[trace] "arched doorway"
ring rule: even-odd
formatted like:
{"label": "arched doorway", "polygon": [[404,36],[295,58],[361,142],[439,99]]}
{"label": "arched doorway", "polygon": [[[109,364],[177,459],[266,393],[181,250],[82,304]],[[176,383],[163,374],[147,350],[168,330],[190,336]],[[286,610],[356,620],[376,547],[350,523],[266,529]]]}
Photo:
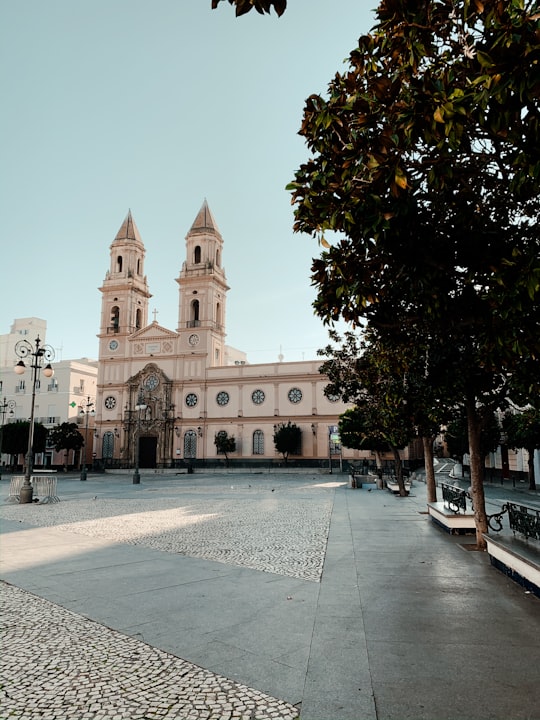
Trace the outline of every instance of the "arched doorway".
{"label": "arched doorway", "polygon": [[149,436],[143,436],[139,438],[139,466],[142,468],[156,468],[157,450],[157,437]]}

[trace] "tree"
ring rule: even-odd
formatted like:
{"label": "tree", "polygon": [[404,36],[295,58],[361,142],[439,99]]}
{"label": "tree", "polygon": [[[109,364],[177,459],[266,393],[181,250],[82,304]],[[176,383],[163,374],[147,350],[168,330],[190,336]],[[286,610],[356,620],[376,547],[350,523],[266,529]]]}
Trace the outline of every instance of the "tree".
{"label": "tree", "polygon": [[332,332],[331,338],[342,344],[337,348],[330,346],[319,352],[329,357],[319,369],[330,381],[324,392],[328,395],[338,395],[346,402],[353,402],[355,406],[340,417],[340,432],[342,443],[349,448],[373,450],[377,452],[388,451],[393,455],[396,479],[402,496],[407,495],[404,483],[401,457],[399,453],[416,434],[413,417],[407,399],[407,383],[403,375],[391,371],[391,356],[385,353],[383,347],[365,341],[360,343],[355,335],[349,331],[343,338]]}
{"label": "tree", "polygon": [[[240,16],[247,13],[253,9],[255,9],[261,14],[270,13],[272,8],[273,8],[277,15],[281,16],[285,11],[287,4],[286,0],[228,0],[230,4],[236,6],[236,16]],[[212,9],[216,9],[218,5],[222,0],[212,0]]]}
{"label": "tree", "polygon": [[[466,410],[462,407],[457,409],[454,417],[448,425],[444,434],[449,454],[459,462],[463,462],[463,455],[470,452],[468,426]],[[500,444],[501,432],[501,427],[495,412],[486,410],[482,420],[482,426],[480,436],[480,453],[483,460],[481,470],[482,482],[484,478],[485,464],[485,459],[488,454],[495,451]]]}
{"label": "tree", "polygon": [[327,100],[316,94],[307,99],[301,131],[313,156],[299,168],[290,187],[295,205],[295,230],[314,234],[325,249],[313,263],[312,278],[318,294],[313,306],[326,324],[341,319],[377,330],[385,339],[411,332],[428,342],[444,333],[461,360],[457,379],[467,412],[472,484],[478,545],[483,547],[487,521],[482,481],[483,458],[480,443],[484,415],[505,400],[506,385],[513,372],[540,354],[540,240],[536,224],[540,213],[539,20],[536,3],[531,0],[468,2],[384,0],[377,10],[377,24],[350,55],[348,71],[336,75],[329,86]]}
{"label": "tree", "polygon": [[275,431],[273,437],[276,450],[282,454],[285,464],[287,464],[289,455],[298,454],[301,444],[301,432],[300,428],[289,420],[287,423],[281,423],[275,427]]}
{"label": "tree", "polygon": [[507,442],[509,446],[515,449],[523,448],[527,450],[528,454],[528,468],[529,490],[536,490],[534,470],[534,453],[536,449],[540,449],[540,411],[536,408],[531,407],[519,412],[512,412],[508,411],[503,418],[503,429],[507,436]]}
{"label": "tree", "polygon": [[68,463],[68,454],[69,450],[78,451],[84,446],[84,437],[80,432],[76,423],[64,422],[53,428],[50,432],[50,440],[56,451],[65,450],[65,466],[67,469]]}
{"label": "tree", "polygon": [[[28,449],[29,433],[29,421],[18,421],[4,425],[2,435],[2,452],[11,455],[26,455]],[[47,435],[47,429],[40,423],[34,422],[34,429],[32,449],[34,454],[44,452],[46,447]]]}
{"label": "tree", "polygon": [[220,431],[215,435],[214,442],[216,449],[217,453],[225,455],[226,462],[226,466],[228,467],[229,461],[229,453],[236,451],[236,442],[234,436],[228,436],[227,431]]}
{"label": "tree", "polygon": [[[452,366],[453,353],[448,353],[446,345],[433,342],[429,352],[421,343],[421,338],[406,337],[399,342],[389,343],[387,337],[383,342],[376,331],[368,330],[361,337],[350,331],[341,336],[334,331],[330,331],[330,337],[337,345],[330,345],[318,352],[327,358],[319,370],[329,378],[330,383],[325,390],[326,394],[338,395],[346,402],[353,402],[365,408],[365,412],[373,415],[370,426],[379,425],[379,440],[382,433],[385,437],[385,449],[391,449],[388,440],[394,446],[393,452],[397,470],[398,454],[394,447],[402,448],[414,437],[421,437],[423,442],[428,502],[436,502],[436,487],[433,460],[433,443],[455,402]],[[350,447],[359,447],[349,444],[350,438],[343,443]]]}

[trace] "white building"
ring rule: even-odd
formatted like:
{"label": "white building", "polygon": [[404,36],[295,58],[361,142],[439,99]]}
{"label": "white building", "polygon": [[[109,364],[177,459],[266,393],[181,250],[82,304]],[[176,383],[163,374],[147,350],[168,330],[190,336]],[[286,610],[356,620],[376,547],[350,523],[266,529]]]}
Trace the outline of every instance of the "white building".
{"label": "white building", "polygon": [[[37,380],[34,411],[35,421],[41,423],[50,429],[64,422],[77,422],[83,435],[87,434],[86,450],[87,462],[92,461],[93,417],[88,415],[89,431],[86,430],[86,416],[80,416],[80,408],[95,402],[98,366],[97,361],[82,358],[74,360],[63,360],[52,363],[54,374],[52,378],[46,378],[42,372]],[[14,371],[14,365],[19,359],[16,353],[16,344],[22,340],[27,340],[35,350],[35,342],[38,337],[42,346],[46,344],[46,321],[38,318],[23,318],[14,320],[9,333],[0,336],[0,400],[5,407],[2,420],[5,423],[20,420],[29,420],[31,412],[32,389],[31,356],[25,362],[27,369],[23,375],[17,375]],[[56,453],[52,447],[48,447],[44,453],[37,454],[34,459],[34,466],[62,465],[65,460],[65,452]],[[78,465],[80,459],[71,453],[68,459],[68,465]],[[3,454],[1,463],[9,465],[11,458]],[[22,458],[18,458],[18,462],[22,464]]]}

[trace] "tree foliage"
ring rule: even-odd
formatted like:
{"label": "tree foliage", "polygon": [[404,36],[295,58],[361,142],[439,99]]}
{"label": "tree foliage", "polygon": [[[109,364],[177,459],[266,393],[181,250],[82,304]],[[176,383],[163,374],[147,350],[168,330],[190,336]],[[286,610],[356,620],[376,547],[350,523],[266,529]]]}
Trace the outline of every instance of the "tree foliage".
{"label": "tree foliage", "polygon": [[[230,4],[235,6],[236,10],[236,16],[244,15],[254,9],[261,14],[270,13],[272,8],[273,8],[277,15],[281,16],[285,11],[287,4],[287,0],[228,0]],[[218,5],[222,0],[212,0],[212,9],[216,9]]]}
{"label": "tree foliage", "polygon": [[[301,131],[313,156],[299,168],[291,186],[295,208],[295,229],[318,237],[324,251],[313,263],[312,278],[317,291],[314,308],[327,324],[340,319],[368,328],[404,346],[408,337],[421,338],[423,347],[444,336],[460,361],[455,386],[467,410],[472,484],[479,546],[488,527],[481,479],[483,460],[480,444],[482,424],[492,408],[504,401],[510,376],[540,357],[540,239],[537,222],[540,215],[540,14],[533,0],[454,0],[382,0],[376,13],[377,22],[371,33],[360,38],[345,72],[336,74],[325,98],[316,94],[307,99]],[[522,378],[521,385],[539,389],[539,375]]]}
{"label": "tree foliage", "polygon": [[287,423],[281,423],[276,426],[273,437],[275,447],[277,451],[282,454],[285,463],[287,463],[290,455],[299,454],[301,443],[301,429],[289,420]]}
{"label": "tree foliage", "polygon": [[49,438],[51,443],[57,452],[61,451],[63,449],[68,450],[80,450],[84,444],[84,437],[80,432],[76,423],[64,422],[54,427],[49,434]]}
{"label": "tree foliage", "polygon": [[536,485],[534,473],[534,453],[536,449],[540,449],[540,410],[536,408],[531,407],[519,412],[512,412],[508,411],[503,418],[503,428],[507,436],[507,444],[514,449],[525,448],[529,454],[528,467],[529,489],[536,490]]}
{"label": "tree foliage", "polygon": [[[11,455],[25,455],[28,449],[29,433],[29,421],[18,421],[4,425],[2,433],[2,452]],[[45,450],[47,437],[47,429],[40,423],[34,422],[34,428],[32,449],[35,454]]]}
{"label": "tree foliage", "polygon": [[214,442],[218,454],[224,454],[226,459],[226,463],[228,464],[229,458],[229,454],[236,451],[236,441],[234,436],[229,436],[226,431],[220,431],[215,435]]}

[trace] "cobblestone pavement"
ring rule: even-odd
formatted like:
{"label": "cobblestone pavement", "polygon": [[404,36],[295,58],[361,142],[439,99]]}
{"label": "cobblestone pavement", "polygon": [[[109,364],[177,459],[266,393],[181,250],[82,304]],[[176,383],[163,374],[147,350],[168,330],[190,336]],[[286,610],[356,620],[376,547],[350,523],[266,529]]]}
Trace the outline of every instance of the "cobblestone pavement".
{"label": "cobblestone pavement", "polygon": [[[115,631],[11,585],[0,583],[3,607],[0,700],[0,719],[15,718],[22,720],[138,720],[171,719],[262,720],[268,718],[294,720],[299,711],[291,705],[216,674]],[[237,485],[227,480],[209,480],[208,484],[156,481],[134,488],[127,481],[81,484],[59,481],[60,503],[41,505],[0,504],[0,517],[36,527],[50,527],[82,535],[151,548],[317,582],[322,573],[333,500],[333,484],[243,478]]]}
{"label": "cobblestone pavement", "polygon": [[210,672],[132,638],[127,637],[83,617],[10,585],[0,583],[2,594],[2,650],[0,664],[0,717],[21,720],[174,720],[182,718],[193,720],[292,720],[299,716],[296,708],[284,702]]}
{"label": "cobblestone pavement", "polygon": [[[98,495],[87,499],[62,498],[61,503],[44,505],[0,505],[0,518],[24,522],[32,526],[54,527],[83,535],[132,544],[203,559],[242,566],[261,571],[285,575],[311,581],[319,581],[322,571],[332,507],[333,494],[323,484],[301,486],[297,483],[282,484],[270,482],[243,481],[240,486],[230,485],[220,488],[216,497],[209,488],[183,486],[160,489],[159,497],[154,497],[152,487],[142,489],[145,497],[123,498]],[[286,488],[295,489],[290,496]]]}

